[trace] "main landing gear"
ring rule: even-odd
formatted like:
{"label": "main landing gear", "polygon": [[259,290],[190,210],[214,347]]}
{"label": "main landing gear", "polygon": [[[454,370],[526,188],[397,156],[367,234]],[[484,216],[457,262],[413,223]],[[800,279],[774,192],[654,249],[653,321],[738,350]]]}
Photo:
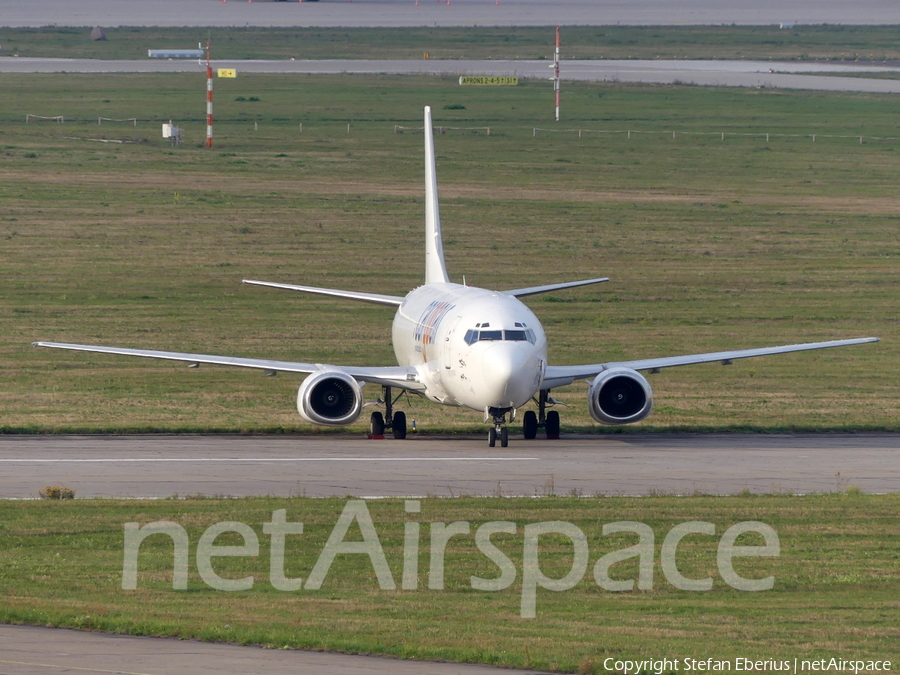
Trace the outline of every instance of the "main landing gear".
{"label": "main landing gear", "polygon": [[407,424],[405,412],[401,411],[393,412],[393,405],[402,394],[402,390],[395,399],[392,395],[392,388],[388,386],[383,386],[383,400],[385,404],[385,411],[384,415],[380,412],[373,412],[370,416],[370,431],[368,435],[369,439],[383,439],[385,435],[385,430],[390,429],[395,439],[401,440],[407,437]]}
{"label": "main landing gear", "polygon": [[544,428],[547,439],[559,439],[560,429],[560,419],[558,411],[552,411],[546,412],[546,407],[556,402],[549,397],[549,390],[541,390],[537,401],[538,405],[538,412],[530,411],[525,412],[523,418],[523,435],[526,440],[536,439],[539,428]]}

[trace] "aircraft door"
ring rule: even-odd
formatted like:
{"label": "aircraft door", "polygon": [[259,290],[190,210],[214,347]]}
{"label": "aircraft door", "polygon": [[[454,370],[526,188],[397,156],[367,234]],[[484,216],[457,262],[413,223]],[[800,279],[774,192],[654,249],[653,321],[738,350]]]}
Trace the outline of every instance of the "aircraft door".
{"label": "aircraft door", "polygon": [[453,338],[456,329],[462,317],[457,315],[453,320],[444,338],[444,344],[442,357],[443,365],[445,370],[454,370]]}

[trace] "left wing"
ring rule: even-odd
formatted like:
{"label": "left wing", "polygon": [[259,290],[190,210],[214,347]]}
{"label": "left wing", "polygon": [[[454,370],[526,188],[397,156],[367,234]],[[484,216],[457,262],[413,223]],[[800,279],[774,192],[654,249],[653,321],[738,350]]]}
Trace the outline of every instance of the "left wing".
{"label": "left wing", "polygon": [[148,350],[37,341],[33,346],[160,359],[186,362],[192,367],[197,367],[200,363],[250,368],[264,370],[271,374],[279,372],[287,372],[308,374],[327,368],[333,368],[344,372],[360,381],[417,391],[423,390],[424,386],[418,380],[416,368],[399,366],[389,367],[363,367],[293,362],[198,354]]}
{"label": "left wing", "polygon": [[714,362],[722,362],[724,366],[737,359],[846,346],[868,343],[879,342],[879,337],[862,338],[790,345],[774,347],[717,352],[701,354],[628,361],[572,366],[547,366],[543,387],[547,389],[568,385],[578,379],[593,378],[602,371],[615,367],[623,367],[635,370],[658,370],[663,368]]}

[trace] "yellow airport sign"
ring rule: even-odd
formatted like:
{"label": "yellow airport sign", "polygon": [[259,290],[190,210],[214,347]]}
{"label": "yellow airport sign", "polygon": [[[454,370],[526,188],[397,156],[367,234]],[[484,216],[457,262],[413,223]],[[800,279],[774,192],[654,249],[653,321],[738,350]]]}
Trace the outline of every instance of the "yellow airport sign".
{"label": "yellow airport sign", "polygon": [[237,73],[236,69],[232,69],[218,68],[218,78],[236,78]]}
{"label": "yellow airport sign", "polygon": [[459,78],[459,85],[518,85],[518,77],[482,76],[463,76]]}

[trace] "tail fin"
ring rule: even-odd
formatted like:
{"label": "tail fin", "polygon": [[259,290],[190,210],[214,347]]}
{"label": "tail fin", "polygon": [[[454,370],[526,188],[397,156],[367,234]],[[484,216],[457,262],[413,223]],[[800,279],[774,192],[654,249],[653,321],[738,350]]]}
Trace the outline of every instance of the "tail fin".
{"label": "tail fin", "polygon": [[427,105],[424,110],[425,181],[426,237],[425,283],[449,283],[449,278],[447,274],[443,251],[438,200],[433,130],[432,123],[431,108]]}

